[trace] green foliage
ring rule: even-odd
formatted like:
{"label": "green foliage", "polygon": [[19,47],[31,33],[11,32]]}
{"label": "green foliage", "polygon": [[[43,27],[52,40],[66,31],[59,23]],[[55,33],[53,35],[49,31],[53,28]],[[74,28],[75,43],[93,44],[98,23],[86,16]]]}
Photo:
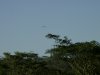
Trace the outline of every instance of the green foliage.
{"label": "green foliage", "polygon": [[[100,75],[99,68],[100,70],[100,43],[96,41],[84,42],[71,43],[71,40],[67,38],[68,39],[63,38],[65,39],[60,39],[60,37],[57,37],[57,39],[53,38],[56,36],[60,36],[58,35],[53,35],[52,37],[52,34],[48,34],[47,37],[47,38],[52,39],[54,39],[56,43],[54,46],[55,47],[47,51],[47,53],[51,54],[51,57],[56,59],[65,61],[67,63],[65,64],[70,66],[72,71],[70,71],[74,73],[74,75]],[[62,41],[64,40],[65,42]]]}
{"label": "green foliage", "polygon": [[45,52],[50,54],[50,56],[43,57],[39,57],[38,54],[32,53],[33,52],[28,53],[24,52],[16,52],[13,55],[9,53],[4,53],[4,57],[0,58],[0,75],[100,75],[100,43],[96,41],[84,42],[82,42],[72,43],[70,39],[68,39],[65,35],[62,39],[59,35],[49,34],[45,36],[50,39],[54,39],[55,41],[55,43],[54,48],[50,49],[47,51]]}

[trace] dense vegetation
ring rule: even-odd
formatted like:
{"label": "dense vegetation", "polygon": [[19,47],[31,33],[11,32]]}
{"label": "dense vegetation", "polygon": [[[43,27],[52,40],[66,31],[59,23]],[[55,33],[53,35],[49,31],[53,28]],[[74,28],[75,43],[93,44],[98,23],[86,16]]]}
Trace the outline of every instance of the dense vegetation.
{"label": "dense vegetation", "polygon": [[47,56],[39,57],[38,54],[32,53],[33,52],[28,53],[24,52],[16,52],[13,55],[9,53],[4,53],[4,57],[0,58],[0,75],[100,75],[100,43],[96,42],[98,41],[82,42],[72,43],[71,40],[66,37],[62,38],[58,35],[49,34],[45,36],[50,39],[54,39],[55,40],[55,44],[54,47],[46,51],[46,53],[50,54],[50,56]]}

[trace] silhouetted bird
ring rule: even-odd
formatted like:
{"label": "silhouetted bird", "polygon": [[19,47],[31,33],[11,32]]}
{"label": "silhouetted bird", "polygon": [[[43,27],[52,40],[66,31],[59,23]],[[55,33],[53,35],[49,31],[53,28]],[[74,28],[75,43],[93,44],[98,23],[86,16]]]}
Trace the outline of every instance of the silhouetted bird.
{"label": "silhouetted bird", "polygon": [[44,25],[40,27],[45,28],[48,27]]}

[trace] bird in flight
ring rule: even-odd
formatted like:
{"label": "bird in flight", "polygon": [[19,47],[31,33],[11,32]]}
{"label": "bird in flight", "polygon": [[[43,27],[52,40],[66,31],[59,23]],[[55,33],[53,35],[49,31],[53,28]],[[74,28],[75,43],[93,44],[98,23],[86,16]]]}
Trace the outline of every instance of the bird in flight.
{"label": "bird in flight", "polygon": [[43,28],[44,28],[48,27],[45,25],[40,26]]}

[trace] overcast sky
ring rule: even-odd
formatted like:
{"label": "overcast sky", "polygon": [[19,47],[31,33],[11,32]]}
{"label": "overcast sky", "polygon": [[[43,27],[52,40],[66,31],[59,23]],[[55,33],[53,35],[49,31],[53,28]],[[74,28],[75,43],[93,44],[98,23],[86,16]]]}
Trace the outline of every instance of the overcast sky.
{"label": "overcast sky", "polygon": [[88,41],[95,40],[99,42],[100,42],[100,0],[0,0],[0,56],[3,52],[10,51],[8,52],[23,51],[33,51],[40,54],[42,56],[46,49],[50,48],[54,44],[52,40],[49,40],[45,38],[45,35],[49,33],[52,33],[60,35],[65,36],[65,35],[72,39],[73,42],[84,41]]}

